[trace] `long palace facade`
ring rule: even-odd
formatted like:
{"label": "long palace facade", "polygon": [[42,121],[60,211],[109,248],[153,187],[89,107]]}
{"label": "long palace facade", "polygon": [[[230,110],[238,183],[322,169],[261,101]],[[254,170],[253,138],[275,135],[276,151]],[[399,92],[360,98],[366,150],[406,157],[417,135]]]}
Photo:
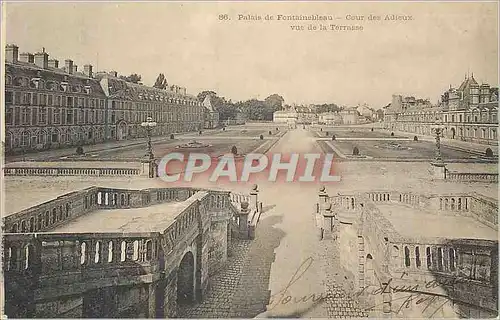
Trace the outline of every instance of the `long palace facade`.
{"label": "long palace facade", "polygon": [[163,90],[129,82],[119,78],[116,72],[101,72],[94,74],[92,65],[85,65],[80,72],[72,60],[68,59],[60,67],[58,59],[49,60],[49,56],[45,51],[33,54],[18,52],[18,46],[7,44],[5,54],[5,150],[6,154],[92,144],[107,141],[129,139],[144,137],[147,132],[139,125],[151,116],[158,126],[151,133],[156,136],[174,133],[198,130],[204,127],[206,110],[196,96],[187,94],[185,88],[173,85]]}
{"label": "long palace facade", "polygon": [[391,130],[396,130],[424,135],[432,135],[432,129],[438,119],[444,127],[443,136],[446,138],[485,144],[496,144],[498,135],[498,88],[493,88],[486,84],[479,85],[473,77],[466,77],[458,88],[451,88],[442,95],[440,103],[436,106],[432,105],[429,101],[412,97],[403,97],[399,95],[393,95],[391,104],[384,109],[384,128]]}

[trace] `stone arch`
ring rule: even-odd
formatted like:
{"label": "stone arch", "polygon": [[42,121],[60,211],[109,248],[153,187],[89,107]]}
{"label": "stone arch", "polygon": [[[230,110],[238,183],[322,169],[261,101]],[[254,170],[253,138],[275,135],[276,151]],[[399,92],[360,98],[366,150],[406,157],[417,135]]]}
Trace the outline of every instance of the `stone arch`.
{"label": "stone arch", "polygon": [[456,133],[455,127],[454,129],[452,126],[451,131],[451,138],[454,139],[455,139]]}
{"label": "stone arch", "polygon": [[487,148],[485,151],[486,158],[487,157],[493,157],[493,152],[491,148]]}
{"label": "stone arch", "polygon": [[128,124],[124,120],[120,120],[116,125],[116,139],[119,140],[123,140],[127,138],[128,134]]}
{"label": "stone arch", "polygon": [[195,292],[194,288],[195,284],[195,262],[193,254],[189,250],[183,257],[179,265],[177,273],[177,304],[182,305],[191,304],[194,300],[194,296]]}

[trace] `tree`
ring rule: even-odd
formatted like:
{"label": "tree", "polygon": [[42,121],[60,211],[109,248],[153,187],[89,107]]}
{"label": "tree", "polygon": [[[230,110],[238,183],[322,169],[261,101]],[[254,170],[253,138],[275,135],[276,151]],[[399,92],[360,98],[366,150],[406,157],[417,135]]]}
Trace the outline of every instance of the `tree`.
{"label": "tree", "polygon": [[382,109],[377,109],[376,112],[377,118],[380,120],[384,119],[384,110]]}
{"label": "tree", "polygon": [[[198,100],[200,101],[204,101],[206,96],[209,95],[213,96],[217,96],[217,93],[213,91],[204,91],[200,92],[197,96]],[[212,103],[214,102],[212,101],[211,101]]]}
{"label": "tree", "polygon": [[141,80],[141,76],[135,73],[128,76],[120,76],[119,78],[126,81],[127,82],[136,83],[136,84],[140,82]]}
{"label": "tree", "polygon": [[267,104],[265,105],[267,105],[273,109],[275,109],[275,111],[280,110],[283,108],[284,101],[285,101],[283,97],[277,94],[273,94],[269,96],[263,101]]}
{"label": "tree", "polygon": [[159,89],[165,89],[169,86],[168,85],[167,81],[163,73],[160,73],[156,80],[154,85],[152,86]]}

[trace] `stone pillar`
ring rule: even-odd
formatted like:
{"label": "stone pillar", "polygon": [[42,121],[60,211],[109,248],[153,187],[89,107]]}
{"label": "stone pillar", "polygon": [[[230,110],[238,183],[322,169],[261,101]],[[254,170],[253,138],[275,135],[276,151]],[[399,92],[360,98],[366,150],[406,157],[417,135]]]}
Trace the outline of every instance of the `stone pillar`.
{"label": "stone pillar", "polygon": [[431,167],[430,172],[433,179],[438,180],[444,180],[446,177],[446,165],[444,162],[440,161],[433,161],[435,162],[431,162]]}
{"label": "stone pillar", "polygon": [[239,225],[239,234],[241,239],[248,239],[249,235],[249,228],[248,217],[250,213],[249,205],[248,202],[242,202],[240,211],[238,215]]}
{"label": "stone pillar", "polygon": [[250,199],[252,206],[250,207],[255,207],[255,209],[259,212],[260,208],[258,200],[258,186],[256,185],[254,185],[250,193]]}
{"label": "stone pillar", "polygon": [[148,160],[142,160],[141,163],[141,170],[140,175],[143,176],[149,177],[150,172],[151,168],[150,170],[151,163],[148,158]]}
{"label": "stone pillar", "polygon": [[322,215],[323,215],[327,207],[329,197],[325,187],[323,186],[322,186],[319,191],[319,200],[318,204],[319,208],[319,214]]}
{"label": "stone pillar", "polygon": [[331,239],[335,240],[334,226],[335,220],[335,215],[332,209],[333,206],[330,203],[327,208],[325,210],[323,214],[323,239]]}

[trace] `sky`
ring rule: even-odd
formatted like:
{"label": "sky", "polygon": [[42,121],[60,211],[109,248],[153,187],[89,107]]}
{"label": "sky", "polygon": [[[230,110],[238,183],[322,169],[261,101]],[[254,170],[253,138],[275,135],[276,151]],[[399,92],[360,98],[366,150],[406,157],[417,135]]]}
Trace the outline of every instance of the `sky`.
{"label": "sky", "polygon": [[[49,56],[60,61],[70,58],[81,68],[88,63],[94,65],[94,71],[116,71],[122,75],[139,73],[145,85],[152,85],[159,73],[164,73],[169,83],[186,87],[188,92],[195,95],[204,90],[212,90],[229,99],[236,101],[254,98],[263,99],[274,93],[282,95],[286,104],[335,103],[348,106],[364,103],[378,109],[390,103],[392,94],[411,95],[436,101],[450,85],[458,87],[468,72],[478,81],[498,86],[498,2],[461,3],[441,2],[420,3],[318,2],[311,3],[297,2],[210,2],[90,3],[6,3],[4,9],[5,42],[17,44],[20,52],[38,52],[44,47]],[[335,21],[320,22],[324,24],[350,25],[354,24],[363,26],[363,31],[306,30],[309,24],[319,25],[319,21],[265,21],[265,15],[331,15]],[[369,14],[381,15],[383,20],[386,14],[412,16],[412,21],[367,21]],[[238,20],[239,14],[261,16],[262,20]],[[349,21],[346,16],[364,16],[364,21]],[[306,31],[291,30],[293,25],[305,26]],[[231,20],[219,20],[221,14],[227,14]]]}

